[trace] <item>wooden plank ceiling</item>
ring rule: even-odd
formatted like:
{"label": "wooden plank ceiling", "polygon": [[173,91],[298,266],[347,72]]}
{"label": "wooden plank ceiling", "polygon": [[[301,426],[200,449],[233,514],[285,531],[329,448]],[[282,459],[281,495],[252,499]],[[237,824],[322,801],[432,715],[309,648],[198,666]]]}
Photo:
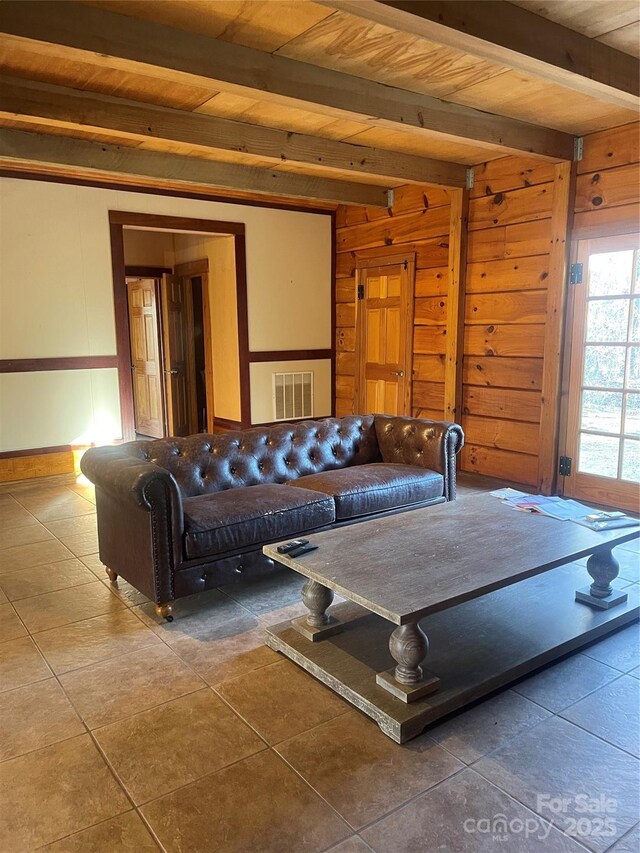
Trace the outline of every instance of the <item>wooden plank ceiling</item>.
{"label": "wooden plank ceiling", "polygon": [[[570,158],[574,136],[637,120],[633,94],[623,90],[619,98],[585,92],[588,73],[597,81],[599,70],[588,68],[575,88],[563,70],[554,83],[553,56],[544,59],[551,71],[543,76],[525,72],[507,49],[475,51],[456,49],[456,33],[422,35],[420,12],[436,4],[417,2],[398,24],[379,23],[408,4],[297,0],[125,0],[97,0],[93,2],[40,2],[35,16],[32,3],[3,2],[0,7],[0,128],[0,166],[82,174],[90,167],[132,182],[146,176],[153,184],[184,182],[205,187],[343,203],[387,205],[384,189],[411,182],[463,186],[466,168],[515,152],[539,155],[551,161]],[[624,69],[637,52],[638,4],[624,0],[501,3],[507,13],[561,25],[581,52],[593,40]]]}

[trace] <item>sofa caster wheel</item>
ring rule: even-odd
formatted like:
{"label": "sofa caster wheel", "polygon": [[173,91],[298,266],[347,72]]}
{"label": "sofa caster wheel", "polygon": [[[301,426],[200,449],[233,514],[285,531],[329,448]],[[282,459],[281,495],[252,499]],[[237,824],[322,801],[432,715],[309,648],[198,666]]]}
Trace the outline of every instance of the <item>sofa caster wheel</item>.
{"label": "sofa caster wheel", "polygon": [[111,583],[116,583],[118,576],[117,572],[116,572],[108,567],[105,567],[105,570],[108,577]]}
{"label": "sofa caster wheel", "polygon": [[156,615],[160,618],[164,618],[168,622],[172,622],[174,618],[172,612],[173,602],[155,604],[155,611]]}

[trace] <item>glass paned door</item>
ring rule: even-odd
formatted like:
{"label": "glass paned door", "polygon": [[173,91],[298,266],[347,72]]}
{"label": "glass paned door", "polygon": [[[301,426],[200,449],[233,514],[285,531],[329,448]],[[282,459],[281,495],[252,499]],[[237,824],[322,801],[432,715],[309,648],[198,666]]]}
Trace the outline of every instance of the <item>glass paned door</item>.
{"label": "glass paned door", "polygon": [[618,237],[580,241],[577,261],[583,264],[583,282],[572,287],[572,309],[571,360],[566,454],[572,458],[572,474],[564,479],[564,494],[635,511],[639,509],[640,477],[640,235],[625,235]]}

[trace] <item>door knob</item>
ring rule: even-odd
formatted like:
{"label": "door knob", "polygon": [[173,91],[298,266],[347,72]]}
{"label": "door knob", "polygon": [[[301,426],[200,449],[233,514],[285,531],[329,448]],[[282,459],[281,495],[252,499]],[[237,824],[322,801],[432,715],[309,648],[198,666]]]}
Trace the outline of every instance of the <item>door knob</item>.
{"label": "door knob", "polygon": [[402,370],[398,370],[396,371],[391,371],[392,375],[398,376],[399,377],[403,377],[405,374],[406,373]]}
{"label": "door knob", "polygon": [[168,375],[174,375],[178,374],[179,371],[176,369],[173,369],[169,370],[165,370],[164,373]]}

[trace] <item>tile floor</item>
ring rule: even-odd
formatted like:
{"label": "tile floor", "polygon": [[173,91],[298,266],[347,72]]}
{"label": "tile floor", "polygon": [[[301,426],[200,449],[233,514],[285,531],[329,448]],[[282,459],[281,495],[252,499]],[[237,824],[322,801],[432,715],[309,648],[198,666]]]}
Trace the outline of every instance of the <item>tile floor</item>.
{"label": "tile floor", "polygon": [[[98,557],[92,488],[58,480],[0,488],[0,850],[4,853],[34,850],[131,853],[159,850],[184,853],[311,853],[330,850],[336,853],[421,853],[469,851],[638,851],[639,707],[638,625],[628,628],[444,722],[402,748],[381,734],[376,726],[293,665],[262,645],[264,626],[299,613],[300,578],[284,572],[254,584],[228,586],[178,603],[173,624],[159,623],[145,597],[124,582],[111,588]],[[638,583],[640,558],[633,546],[617,549],[624,583]],[[476,488],[467,483],[462,498]]]}

